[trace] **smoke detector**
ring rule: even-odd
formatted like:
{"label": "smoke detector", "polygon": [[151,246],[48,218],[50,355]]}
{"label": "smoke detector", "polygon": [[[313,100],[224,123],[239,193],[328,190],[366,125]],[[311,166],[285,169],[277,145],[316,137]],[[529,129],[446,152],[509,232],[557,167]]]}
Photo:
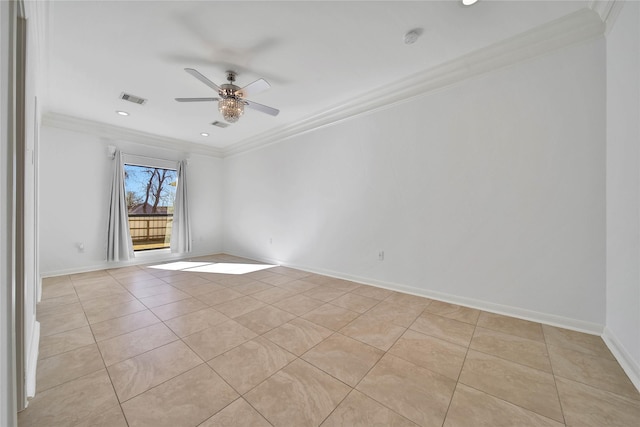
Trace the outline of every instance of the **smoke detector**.
{"label": "smoke detector", "polygon": [[421,35],[423,31],[421,28],[419,28],[411,30],[404,35],[404,43],[408,45],[413,44],[416,42]]}

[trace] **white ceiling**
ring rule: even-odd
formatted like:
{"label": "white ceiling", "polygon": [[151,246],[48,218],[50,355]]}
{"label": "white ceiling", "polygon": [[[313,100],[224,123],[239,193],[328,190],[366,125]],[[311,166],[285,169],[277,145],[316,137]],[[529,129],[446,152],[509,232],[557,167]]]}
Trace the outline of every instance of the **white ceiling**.
{"label": "white ceiling", "polygon": [[[587,1],[482,1],[471,7],[463,7],[458,0],[445,1],[284,1],[232,2],[210,1],[53,1],[49,11],[46,111],[222,149],[299,122],[374,89],[384,93],[385,86],[589,6]],[[280,109],[280,115],[274,117],[248,109],[238,123],[222,130],[209,124],[220,119],[216,103],[177,103],[175,97],[216,97],[212,90],[185,72],[186,67],[194,68],[218,84],[224,83],[226,69],[238,71],[237,85],[243,86],[261,77],[270,82],[272,88],[249,99]],[[404,33],[415,28],[424,29],[421,38],[413,45],[403,44]],[[141,106],[118,99],[122,91],[148,99],[147,105]],[[129,111],[130,117],[117,116],[116,110]],[[201,137],[200,132],[209,132],[209,137]]]}

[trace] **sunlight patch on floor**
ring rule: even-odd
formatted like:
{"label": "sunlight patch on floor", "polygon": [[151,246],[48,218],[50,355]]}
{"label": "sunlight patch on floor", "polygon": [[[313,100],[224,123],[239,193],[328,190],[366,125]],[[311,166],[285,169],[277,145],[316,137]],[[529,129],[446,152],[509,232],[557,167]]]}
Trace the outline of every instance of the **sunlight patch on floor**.
{"label": "sunlight patch on floor", "polygon": [[151,268],[169,270],[192,272],[211,273],[230,274],[241,275],[275,267],[278,265],[258,264],[226,263],[189,262],[173,262],[171,263],[161,264],[149,267]]}
{"label": "sunlight patch on floor", "polygon": [[230,274],[244,274],[275,267],[277,265],[253,264],[227,263],[216,263],[187,269],[184,271]]}
{"label": "sunlight patch on floor", "polygon": [[167,270],[183,270],[197,267],[210,264],[206,262],[189,262],[184,261],[180,262],[174,262],[155,265],[148,268],[160,269]]}

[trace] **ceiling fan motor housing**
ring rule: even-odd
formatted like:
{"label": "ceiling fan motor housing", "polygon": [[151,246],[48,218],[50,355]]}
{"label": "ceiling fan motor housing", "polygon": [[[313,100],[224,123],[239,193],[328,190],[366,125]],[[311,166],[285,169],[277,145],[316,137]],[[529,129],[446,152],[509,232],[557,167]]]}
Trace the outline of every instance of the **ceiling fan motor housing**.
{"label": "ceiling fan motor housing", "polygon": [[220,96],[224,98],[231,97],[237,97],[236,92],[241,88],[233,84],[222,84],[220,87],[220,93],[219,91]]}
{"label": "ceiling fan motor housing", "polygon": [[227,79],[229,83],[220,85],[220,95],[224,98],[232,97],[237,98],[241,98],[241,95],[235,93],[241,88],[233,84],[236,79],[236,72],[229,70],[227,72]]}

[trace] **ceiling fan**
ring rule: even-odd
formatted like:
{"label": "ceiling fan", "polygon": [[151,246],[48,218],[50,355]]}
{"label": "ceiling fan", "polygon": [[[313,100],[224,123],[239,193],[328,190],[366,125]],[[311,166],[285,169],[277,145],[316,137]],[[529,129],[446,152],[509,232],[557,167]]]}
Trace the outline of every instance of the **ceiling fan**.
{"label": "ceiling fan", "polygon": [[274,116],[278,116],[279,110],[246,99],[246,97],[262,92],[270,87],[269,83],[263,79],[259,79],[241,88],[234,84],[236,76],[235,71],[227,71],[227,77],[228,83],[219,86],[214,83],[196,70],[191,68],[185,68],[185,71],[211,88],[218,92],[219,98],[174,98],[179,102],[201,102],[218,101],[218,108],[223,117],[228,123],[236,123],[244,113],[245,106],[264,113]]}

